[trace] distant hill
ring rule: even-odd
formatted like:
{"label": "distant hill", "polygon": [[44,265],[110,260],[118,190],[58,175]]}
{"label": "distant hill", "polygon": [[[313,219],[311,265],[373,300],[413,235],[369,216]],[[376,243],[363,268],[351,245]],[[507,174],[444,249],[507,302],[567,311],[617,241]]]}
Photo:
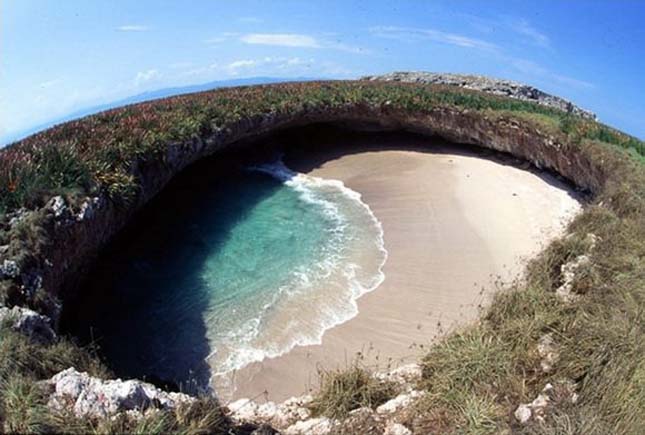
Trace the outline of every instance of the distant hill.
{"label": "distant hill", "polygon": [[61,123],[117,107],[178,95],[204,91],[217,88],[285,82],[296,81],[310,81],[315,79],[309,78],[283,78],[261,77],[253,77],[227,80],[213,81],[202,84],[165,88],[146,92],[127,97],[119,100],[89,107],[77,110],[71,113],[16,133],[9,134],[4,137],[0,137],[0,147],[4,146],[45,129]]}

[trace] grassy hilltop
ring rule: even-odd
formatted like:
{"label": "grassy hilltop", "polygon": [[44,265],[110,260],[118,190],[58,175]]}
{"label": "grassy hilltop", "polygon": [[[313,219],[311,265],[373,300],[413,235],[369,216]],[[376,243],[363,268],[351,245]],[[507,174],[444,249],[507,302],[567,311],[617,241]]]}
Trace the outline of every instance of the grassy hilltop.
{"label": "grassy hilltop", "polygon": [[[341,81],[300,83],[223,89],[169,98],[112,110],[54,127],[0,150],[0,246],[7,246],[0,254],[27,264],[52,242],[37,215],[18,226],[8,222],[21,209],[38,211],[54,196],[61,195],[74,207],[90,196],[105,195],[115,206],[128,207],[141,193],[140,166],[148,162],[163,162],[169,144],[186,143],[224,131],[231,125],[269,113],[289,114],[307,107],[330,111],[344,107],[375,107],[412,114],[430,113],[443,108],[495,122],[527,126],[554,139],[575,154],[592,159],[595,168],[581,168],[602,174],[602,184],[592,192],[592,201],[569,227],[569,236],[550,244],[528,267],[526,280],[498,293],[477,324],[452,333],[430,348],[421,362],[424,376],[418,388],[428,392],[424,400],[409,410],[406,425],[420,433],[494,433],[515,431],[526,433],[641,433],[645,427],[645,262],[645,143],[610,127],[535,104],[445,86]],[[0,431],[53,432],[122,431],[167,432],[225,432],[229,426],[215,401],[205,398],[190,408],[156,414],[138,423],[121,419],[110,421],[83,421],[48,410],[38,382],[72,365],[104,377],[110,373],[90,349],[83,349],[66,339],[47,347],[36,344],[2,326],[0,333]],[[358,367],[344,373],[329,374],[315,405],[318,413],[341,417],[354,408],[382,401],[389,392],[375,385]],[[520,427],[512,415],[518,404],[532,401],[548,382],[556,384],[564,379],[574,384],[579,398],[575,404],[564,400],[552,403],[544,421]],[[589,258],[570,284],[574,299],[564,302],[554,291],[562,284],[561,267],[583,255]],[[38,308],[38,294],[28,301],[9,279],[0,279],[0,300],[4,305],[25,304]],[[560,354],[549,371],[542,370],[537,342],[549,333]],[[588,233],[596,236],[592,247]]]}

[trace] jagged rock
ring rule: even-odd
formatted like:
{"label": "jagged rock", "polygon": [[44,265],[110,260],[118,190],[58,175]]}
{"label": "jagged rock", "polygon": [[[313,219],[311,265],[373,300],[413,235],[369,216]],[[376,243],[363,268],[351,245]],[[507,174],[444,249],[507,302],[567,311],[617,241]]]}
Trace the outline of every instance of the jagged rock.
{"label": "jagged rock", "polygon": [[190,402],[196,399],[181,393],[165,392],[149,384],[136,380],[103,380],[91,376],[84,372],[79,372],[72,367],[55,375],[47,382],[54,390],[48,401],[48,406],[56,410],[71,409],[77,417],[97,418],[104,417],[109,417],[121,412],[134,411],[141,413],[151,408],[156,409],[172,409],[182,403]]}
{"label": "jagged rock", "polygon": [[376,408],[376,412],[379,414],[386,414],[393,413],[401,409],[409,406],[417,399],[423,395],[423,393],[419,391],[414,390],[410,392],[402,394],[388,401]]}
{"label": "jagged rock", "polygon": [[280,433],[270,426],[265,424],[261,424],[256,428],[252,431],[250,435],[273,435],[278,434]]}
{"label": "jagged rock", "polygon": [[517,421],[522,424],[525,424],[530,420],[532,413],[531,407],[527,404],[520,404],[516,410],[515,409],[514,415]]}
{"label": "jagged rock", "polygon": [[29,309],[17,306],[10,309],[6,307],[0,307],[0,323],[8,322],[11,326],[12,330],[23,334],[41,343],[46,344],[52,343],[56,338],[56,334],[51,325],[49,318]]}
{"label": "jagged rock", "polygon": [[20,268],[15,260],[11,260],[5,259],[0,266],[0,278],[17,278],[20,274]]}
{"label": "jagged rock", "polygon": [[238,422],[252,422],[256,423],[260,422],[269,424],[274,427],[282,429],[289,427],[298,421],[303,421],[310,418],[311,412],[306,406],[313,398],[306,394],[305,396],[293,397],[280,404],[272,402],[267,402],[263,404],[258,404],[249,399],[240,399],[229,404],[228,407],[231,412],[231,417]]}
{"label": "jagged rock", "polygon": [[557,346],[555,342],[551,333],[543,335],[538,342],[537,349],[538,353],[542,359],[540,363],[543,372],[547,373],[551,371],[559,359],[559,355]]}
{"label": "jagged rock", "polygon": [[[572,292],[574,283],[577,275],[581,269],[587,267],[592,263],[588,253],[594,249],[599,239],[594,233],[588,233],[585,237],[584,242],[586,246],[586,250],[587,254],[579,255],[573,260],[566,263],[561,266],[561,277],[562,283],[556,290],[556,295],[565,302],[574,302],[579,296]],[[575,237],[575,234],[572,234],[568,237]]]}
{"label": "jagged rock", "polygon": [[386,426],[385,430],[384,435],[412,435],[412,431],[403,425],[399,423],[396,423],[392,422]]}
{"label": "jagged rock", "polygon": [[553,386],[549,382],[543,389],[541,393],[530,403],[526,404],[520,404],[514,413],[515,418],[522,424],[525,424],[532,418],[538,421],[543,421],[545,416],[546,409],[551,401],[550,395],[553,391]]}
{"label": "jagged rock", "polygon": [[588,247],[588,251],[590,251],[594,249],[597,243],[600,238],[594,234],[592,233],[587,233],[585,239],[586,244],[587,242]]}
{"label": "jagged rock", "polygon": [[23,221],[25,218],[29,213],[29,211],[25,208],[21,208],[17,210],[6,215],[9,220],[9,226],[13,227]]}
{"label": "jagged rock", "polygon": [[384,431],[384,423],[380,416],[374,412],[374,410],[368,407],[362,407],[357,409],[350,411],[349,415],[343,420],[338,422],[334,427],[334,433],[351,434],[382,435]]}
{"label": "jagged rock", "polygon": [[58,218],[65,214],[67,210],[66,202],[64,198],[60,196],[55,196],[51,198],[46,207],[50,209],[53,212],[54,216]]}
{"label": "jagged rock", "polygon": [[236,420],[241,422],[248,421],[246,422],[254,421],[257,415],[258,407],[256,403],[249,399],[243,398],[228,404],[228,408],[231,413],[231,417]]}
{"label": "jagged rock", "polygon": [[23,283],[21,287],[22,292],[29,297],[33,297],[38,291],[42,289],[43,282],[43,278],[36,270],[32,270],[22,274],[21,278]]}
{"label": "jagged rock", "polygon": [[565,302],[573,302],[579,297],[572,292],[576,274],[578,270],[589,265],[591,261],[588,255],[580,255],[573,260],[562,265],[561,268],[562,283],[556,290],[556,295]]}
{"label": "jagged rock", "polygon": [[299,421],[289,427],[284,431],[285,435],[326,435],[332,432],[333,422],[329,418],[323,417],[319,417],[317,418],[313,418],[303,421]]}
{"label": "jagged rock", "polygon": [[379,373],[375,376],[381,380],[394,382],[401,385],[411,388],[421,379],[422,371],[421,365],[414,363],[401,366],[391,371],[383,373]]}
{"label": "jagged rock", "polygon": [[87,219],[92,219],[95,213],[96,209],[100,208],[101,203],[101,199],[98,197],[94,197],[92,198],[88,198],[82,203],[79,211],[76,216],[76,220],[80,222]]}
{"label": "jagged rock", "polygon": [[393,72],[386,75],[361,77],[362,80],[422,83],[445,85],[460,87],[476,90],[526,101],[532,101],[542,105],[554,108],[586,118],[596,120],[596,115],[588,110],[583,109],[564,99],[547,93],[532,86],[512,81],[475,75],[469,75],[442,73],[418,72]]}

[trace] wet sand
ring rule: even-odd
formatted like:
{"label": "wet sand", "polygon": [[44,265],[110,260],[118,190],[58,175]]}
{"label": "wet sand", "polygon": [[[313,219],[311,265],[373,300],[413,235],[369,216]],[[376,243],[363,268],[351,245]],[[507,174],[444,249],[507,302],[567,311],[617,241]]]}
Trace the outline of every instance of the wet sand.
{"label": "wet sand", "polygon": [[214,384],[223,401],[245,397],[278,401],[315,389],[318,383],[317,370],[346,366],[360,351],[366,365],[381,369],[416,360],[437,337],[456,327],[473,322],[500,280],[507,282],[519,276],[527,259],[536,254],[546,243],[562,233],[566,224],[581,207],[566,185],[552,176],[535,170],[522,169],[468,148],[420,138],[385,136],[367,143],[356,142],[341,149],[332,145],[320,146],[314,151],[287,153],[284,161],[292,169],[320,177],[342,180],[347,186],[361,194],[383,226],[388,259],[384,267],[385,281],[375,290],[358,300],[359,314],[352,319],[327,331],[321,345],[297,347],[287,354],[250,365]]}

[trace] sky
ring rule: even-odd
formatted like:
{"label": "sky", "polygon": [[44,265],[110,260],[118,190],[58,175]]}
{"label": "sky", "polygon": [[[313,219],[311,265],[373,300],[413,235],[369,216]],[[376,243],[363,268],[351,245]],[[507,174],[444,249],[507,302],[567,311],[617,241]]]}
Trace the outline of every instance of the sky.
{"label": "sky", "polygon": [[379,1],[181,0],[63,0],[0,0],[0,144],[28,129],[84,108],[156,89],[246,77],[307,78],[356,78],[364,75],[406,70],[481,74],[524,82],[561,96],[597,113],[601,121],[645,139],[645,1],[632,0],[504,1]]}

